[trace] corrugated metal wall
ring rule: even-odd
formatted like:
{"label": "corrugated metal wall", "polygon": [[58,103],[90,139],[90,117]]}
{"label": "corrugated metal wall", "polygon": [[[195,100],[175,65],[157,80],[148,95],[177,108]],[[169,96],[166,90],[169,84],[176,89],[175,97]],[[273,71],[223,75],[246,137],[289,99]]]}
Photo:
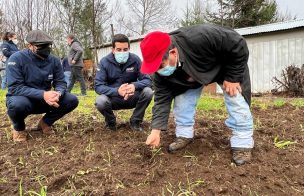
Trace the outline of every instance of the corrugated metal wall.
{"label": "corrugated metal wall", "polygon": [[283,69],[289,65],[293,64],[301,66],[304,62],[304,30],[293,30],[295,31],[290,31],[257,36],[251,37],[246,37],[249,49],[250,54],[248,64],[250,71],[251,80],[252,86],[252,92],[267,92],[274,88],[274,86],[272,82],[272,78],[276,76],[276,77],[281,78],[281,74]]}
{"label": "corrugated metal wall", "polygon": [[[304,29],[291,29],[293,30],[281,31],[272,33],[262,34],[253,35],[245,37],[248,44],[249,49],[250,53],[248,64],[250,71],[252,90],[253,93],[262,92],[268,92],[275,87],[274,86],[271,79],[275,76],[280,77],[283,69],[287,66],[291,64],[301,65],[304,64]],[[132,42],[130,47],[132,52],[142,57],[141,54],[139,45],[140,41]],[[107,47],[98,50],[99,60],[106,55],[111,52],[111,47]],[[217,87],[217,92],[221,92],[221,89]]]}

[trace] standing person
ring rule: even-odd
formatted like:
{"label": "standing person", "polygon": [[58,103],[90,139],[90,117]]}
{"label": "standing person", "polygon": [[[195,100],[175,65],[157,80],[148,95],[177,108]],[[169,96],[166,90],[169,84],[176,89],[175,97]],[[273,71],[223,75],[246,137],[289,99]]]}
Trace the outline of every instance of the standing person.
{"label": "standing person", "polygon": [[130,126],[132,130],[139,131],[143,131],[141,124],[143,120],[145,111],[153,96],[153,92],[151,88],[151,80],[149,76],[140,73],[141,60],[138,56],[130,52],[130,43],[128,37],[122,34],[116,34],[112,40],[112,52],[101,59],[96,75],[95,82],[95,92],[99,95],[96,100],[96,106],[98,110],[105,118],[107,128],[111,130],[116,130],[116,118],[112,110],[128,109],[135,108],[134,112],[130,119]]}
{"label": "standing person", "polygon": [[81,87],[81,95],[84,96],[86,95],[86,87],[84,77],[82,72],[83,66],[84,68],[83,59],[83,48],[81,44],[75,37],[73,34],[69,34],[67,37],[67,42],[70,47],[70,49],[68,55],[68,62],[71,67],[71,77],[70,84],[68,87],[68,92],[72,92],[71,91],[77,79],[80,83]]}
{"label": "standing person", "polygon": [[183,148],[193,140],[194,132],[193,126],[194,124],[195,109],[203,87],[215,81],[223,87],[225,103],[229,116],[225,123],[232,131],[232,136],[230,139],[230,143],[232,151],[232,159],[237,165],[241,165],[250,162],[251,158],[251,151],[254,145],[253,134],[253,121],[250,109],[251,89],[249,71],[247,64],[249,54],[246,42],[243,37],[232,29],[209,24],[205,24],[185,28],[181,28],[169,34],[161,32],[153,32],[147,35],[143,40],[140,45],[143,56],[143,63],[141,69],[142,73],[154,73],[155,94],[153,112],[152,125],[152,130],[146,141],[146,144],[156,148],[160,143],[160,132],[167,129],[168,120],[172,101],[174,100],[173,110],[176,126],[176,141],[170,144],[168,150],[173,152]]}
{"label": "standing person", "polygon": [[71,76],[71,68],[68,62],[68,58],[67,57],[63,57],[61,61],[64,73],[66,84],[67,82],[67,86],[71,85],[70,84]]}
{"label": "standing person", "polygon": [[[2,62],[4,62],[13,54],[19,50],[17,46],[18,43],[17,36],[15,33],[11,32],[5,32],[3,36],[3,43],[1,44],[1,48],[2,54],[3,54],[5,58],[3,58]],[[4,68],[1,72],[1,79],[2,77],[1,88],[4,89],[5,89],[7,85],[6,73],[5,69],[6,65],[6,63],[4,63]]]}
{"label": "standing person", "polygon": [[25,119],[28,115],[46,113],[40,120],[38,123],[38,129],[42,130],[43,134],[48,135],[55,134],[51,127],[53,123],[76,108],[78,104],[78,100],[76,96],[66,92],[66,84],[64,80],[64,74],[59,59],[50,54],[53,41],[49,35],[43,31],[35,30],[28,33],[26,40],[29,44],[27,49],[17,52],[8,59],[7,66],[7,70],[8,90],[6,102],[8,115],[13,124],[14,130],[12,131],[13,141],[27,141],[27,133],[25,130]]}

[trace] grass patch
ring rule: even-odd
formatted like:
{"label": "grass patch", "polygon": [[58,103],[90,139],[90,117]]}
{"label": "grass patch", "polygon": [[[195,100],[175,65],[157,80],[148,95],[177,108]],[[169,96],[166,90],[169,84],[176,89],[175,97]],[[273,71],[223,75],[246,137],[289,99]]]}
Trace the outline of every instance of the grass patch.
{"label": "grass patch", "polygon": [[197,107],[198,110],[210,111],[213,110],[225,110],[224,101],[222,97],[216,97],[208,95],[205,95],[201,97],[198,102]]}
{"label": "grass patch", "polygon": [[273,106],[281,107],[287,102],[283,99],[281,98],[277,99],[275,99],[273,103],[275,105]]}

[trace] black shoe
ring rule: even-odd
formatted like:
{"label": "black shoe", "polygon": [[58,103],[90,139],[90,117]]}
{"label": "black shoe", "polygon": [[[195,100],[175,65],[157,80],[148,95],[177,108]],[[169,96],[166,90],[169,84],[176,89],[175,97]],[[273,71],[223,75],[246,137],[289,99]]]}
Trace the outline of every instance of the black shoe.
{"label": "black shoe", "polygon": [[117,127],[116,124],[106,124],[105,129],[111,131],[117,131]]}
{"label": "black shoe", "polygon": [[141,123],[142,122],[136,121],[130,121],[130,128],[134,131],[143,131],[143,129]]}
{"label": "black shoe", "polygon": [[232,159],[234,163],[238,166],[245,164],[250,162],[252,157],[251,148],[232,148]]}

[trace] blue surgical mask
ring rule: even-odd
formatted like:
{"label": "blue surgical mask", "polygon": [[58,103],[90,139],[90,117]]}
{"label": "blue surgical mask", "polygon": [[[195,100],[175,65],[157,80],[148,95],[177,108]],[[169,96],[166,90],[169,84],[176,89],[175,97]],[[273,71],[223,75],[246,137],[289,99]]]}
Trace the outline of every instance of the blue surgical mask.
{"label": "blue surgical mask", "polygon": [[176,69],[176,66],[166,65],[166,66],[162,68],[157,71],[160,75],[165,76],[169,76],[173,74]]}
{"label": "blue surgical mask", "polygon": [[114,55],[116,61],[120,64],[125,64],[127,61],[129,57],[129,52],[115,52]]}

